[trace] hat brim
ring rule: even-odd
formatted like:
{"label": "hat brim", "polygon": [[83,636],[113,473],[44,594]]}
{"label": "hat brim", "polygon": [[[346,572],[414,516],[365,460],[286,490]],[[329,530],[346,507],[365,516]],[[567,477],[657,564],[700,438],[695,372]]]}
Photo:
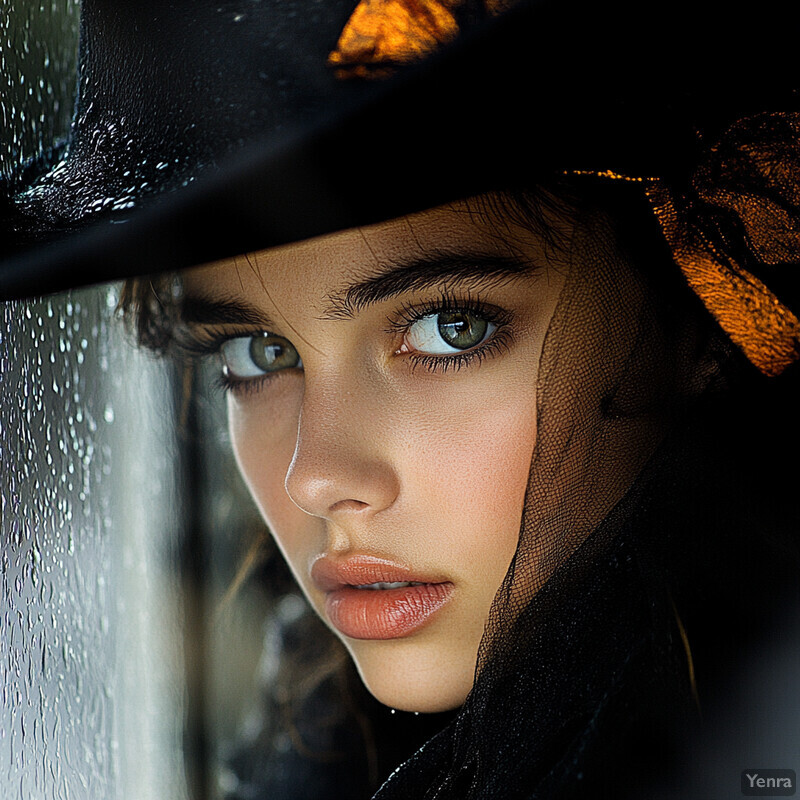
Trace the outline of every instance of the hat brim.
{"label": "hat brim", "polygon": [[[184,268],[392,218],[486,191],[523,186],[567,170],[611,171],[631,175],[679,176],[698,150],[697,129],[745,114],[785,92],[785,82],[776,78],[768,84],[751,69],[745,81],[731,69],[719,70],[720,52],[735,46],[731,37],[709,40],[710,22],[696,17],[690,27],[684,12],[650,22],[629,1],[606,5],[539,1],[522,4],[413,69],[376,87],[352,107],[329,111],[304,126],[249,143],[240,153],[185,187],[141,203],[123,222],[98,221],[76,231],[56,233],[0,263],[0,299],[40,295],[79,286]],[[734,23],[742,37],[749,23],[744,15]],[[717,4],[704,9],[713,20]]]}

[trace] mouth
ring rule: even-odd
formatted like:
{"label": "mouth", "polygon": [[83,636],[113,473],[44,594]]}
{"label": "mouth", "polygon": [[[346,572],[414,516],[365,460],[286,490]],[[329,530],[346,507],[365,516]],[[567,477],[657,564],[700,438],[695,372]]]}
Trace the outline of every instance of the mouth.
{"label": "mouth", "polygon": [[406,566],[371,556],[351,556],[343,560],[321,555],[314,563],[311,569],[312,582],[325,594],[325,614],[334,628],[344,635],[356,639],[386,640],[409,636],[425,626],[442,607],[453,597],[454,584],[438,576],[416,574]]}
{"label": "mouth", "polygon": [[380,582],[368,584],[357,585],[355,588],[359,589],[376,590],[382,590],[402,588],[413,586],[423,585],[422,582],[411,582],[397,581],[395,582]]}

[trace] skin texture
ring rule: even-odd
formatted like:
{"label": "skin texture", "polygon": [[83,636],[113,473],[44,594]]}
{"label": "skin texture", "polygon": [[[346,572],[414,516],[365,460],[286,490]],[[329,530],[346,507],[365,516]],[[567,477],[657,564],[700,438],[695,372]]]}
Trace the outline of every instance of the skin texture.
{"label": "skin texture", "polygon": [[[361,556],[385,559],[453,586],[451,600],[411,634],[389,639],[355,639],[335,631],[351,654],[368,689],[380,701],[397,709],[432,712],[460,706],[472,686],[478,648],[491,604],[515,551],[531,460],[536,441],[536,382],[543,341],[562,287],[566,267],[535,233],[507,222],[473,202],[444,207],[409,217],[198,268],[184,276],[186,298],[248,307],[248,321],[227,322],[224,307],[190,326],[201,341],[250,336],[267,330],[292,342],[303,366],[234,382],[228,394],[229,422],[237,462],[254,499],[309,602],[327,623],[324,592],[312,580],[310,570],[316,559]],[[479,303],[472,315],[494,314],[497,328],[466,362],[446,355],[425,356],[413,347],[415,316],[435,314],[444,301],[450,307]],[[407,269],[393,284],[391,295],[364,306],[345,287],[397,268]],[[424,286],[419,271],[408,272],[410,261],[435,259]],[[512,262],[511,274],[492,274],[490,264]]]}

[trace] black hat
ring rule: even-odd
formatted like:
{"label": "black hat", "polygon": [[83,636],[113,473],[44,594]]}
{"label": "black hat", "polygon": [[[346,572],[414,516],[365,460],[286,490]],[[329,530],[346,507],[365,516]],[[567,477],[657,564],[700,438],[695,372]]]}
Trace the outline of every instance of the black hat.
{"label": "black hat", "polygon": [[[366,0],[158,1],[86,0],[82,3],[79,94],[70,136],[56,158],[25,166],[6,186],[0,297],[7,299],[188,266],[397,216],[489,190],[524,186],[565,172],[657,178],[682,193],[708,149],[734,120],[764,111],[795,112],[797,71],[743,57],[758,52],[760,19],[769,27],[773,56],[790,57],[778,39],[785,8],[772,2],[736,11],[727,4],[677,2],[651,9],[629,0],[600,3],[583,0],[427,0]],[[412,41],[407,52],[382,49],[367,37],[346,53],[340,40],[355,10],[389,18],[375,24],[378,40],[399,10],[420,29],[423,42]]]}

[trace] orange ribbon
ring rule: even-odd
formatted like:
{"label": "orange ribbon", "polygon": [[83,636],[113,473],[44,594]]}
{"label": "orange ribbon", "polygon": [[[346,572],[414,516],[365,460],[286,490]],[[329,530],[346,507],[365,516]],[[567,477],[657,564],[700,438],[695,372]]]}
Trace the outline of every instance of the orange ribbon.
{"label": "orange ribbon", "polygon": [[725,331],[759,370],[772,377],[779,374],[800,357],[800,320],[754,273],[743,266],[745,259],[756,268],[762,266],[800,269],[800,113],[767,113],[737,121],[725,133],[693,177],[690,191],[678,196],[661,180],[648,181],[645,190],[675,259],[690,285]]}
{"label": "orange ribbon", "polygon": [[[362,0],[351,15],[337,43],[336,49],[329,55],[328,63],[337,70],[337,77],[375,78],[387,76],[398,66],[420,60],[441,46],[453,40],[459,33],[456,13],[466,0]],[[483,4],[487,12],[493,15],[498,14],[509,5],[509,0],[484,0]]]}

